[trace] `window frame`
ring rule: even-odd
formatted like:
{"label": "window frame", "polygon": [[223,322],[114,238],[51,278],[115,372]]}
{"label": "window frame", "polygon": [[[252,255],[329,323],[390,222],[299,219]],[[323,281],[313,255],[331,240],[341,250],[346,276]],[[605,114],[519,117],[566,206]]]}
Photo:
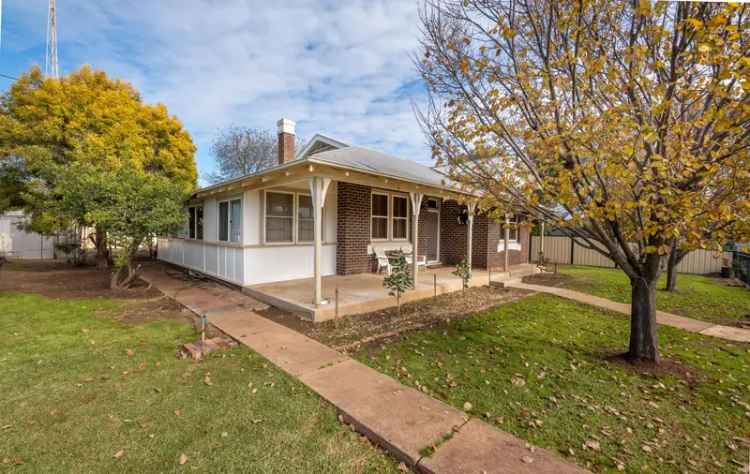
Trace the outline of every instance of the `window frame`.
{"label": "window frame", "polygon": [[[398,192],[379,190],[371,190],[371,197],[370,220],[370,242],[410,242],[411,210],[411,201],[409,195],[402,192]],[[387,216],[379,215],[374,215],[374,195],[386,196],[388,209],[387,210]],[[386,218],[386,238],[373,237],[373,232],[374,228],[373,223],[374,219],[382,219]],[[394,198],[403,198],[406,202],[406,217],[394,217]],[[393,231],[393,224],[396,219],[406,221],[406,236],[402,238],[395,238]]]}
{"label": "window frame", "polygon": [[[199,205],[194,205],[188,206],[188,232],[186,237],[191,240],[197,240],[201,241],[204,240],[204,228],[203,223],[205,214],[204,213],[204,208],[203,203]],[[198,209],[200,209],[200,221],[198,218]],[[191,218],[193,221],[193,225],[190,224]],[[200,227],[200,233],[197,231]]]}
{"label": "window frame", "polygon": [[[390,207],[391,214],[390,223],[390,241],[409,241],[410,233],[410,200],[408,195],[404,195],[400,193],[390,193],[391,206]],[[404,199],[406,203],[406,216],[402,217],[398,217],[394,215],[395,205],[394,203],[396,198]],[[396,238],[394,234],[394,224],[396,220],[401,220],[405,221],[405,236],[403,237]]]}
{"label": "window frame", "polygon": [[[314,222],[314,203],[312,203],[312,196],[310,192],[302,191],[294,191],[283,189],[268,189],[263,190],[262,219],[262,239],[263,245],[273,246],[276,245],[282,246],[297,245],[314,245],[314,232],[313,239],[309,241],[299,239],[299,198],[302,196],[309,197],[313,206],[313,224]],[[269,216],[267,210],[268,194],[291,194],[293,211],[291,216],[292,222],[292,240],[273,242],[268,240],[267,229],[267,220]],[[325,242],[325,225],[321,225],[322,230],[321,241]],[[321,220],[325,223],[325,208],[321,212]],[[271,215],[270,217],[287,217],[285,216],[275,216]]]}
{"label": "window frame", "polygon": [[[282,190],[264,190],[263,213],[263,243],[269,245],[285,245],[294,244],[296,241],[296,233],[295,224],[297,209],[297,200],[294,192]],[[277,218],[287,218],[291,219],[291,229],[292,231],[291,240],[279,241],[269,241],[268,236],[268,217]],[[292,198],[292,212],[291,216],[282,216],[269,214],[268,211],[269,194],[281,194],[290,195]]]}
{"label": "window frame", "polygon": [[[230,198],[222,199],[217,201],[217,241],[222,242],[236,244],[242,243],[243,239],[243,212],[244,206],[242,197],[232,197]],[[239,233],[238,240],[232,240],[232,203],[236,201],[240,202],[240,212]],[[225,240],[221,238],[221,230],[222,222],[220,209],[222,203],[227,203],[227,217],[226,221],[227,229],[227,239]]]}
{"label": "window frame", "polygon": [[[518,229],[518,217],[515,215],[511,215],[508,220],[509,226],[509,234],[508,243],[513,242],[517,243],[519,238]],[[503,226],[506,225],[504,221]],[[504,233],[503,235],[503,241],[504,239]]]}
{"label": "window frame", "polygon": [[[312,195],[310,193],[300,192],[295,194],[294,202],[295,208],[293,232],[296,244],[314,244],[314,234],[315,222],[314,218],[315,212],[315,204],[312,199]],[[299,211],[300,207],[299,205],[300,197],[304,197],[302,196],[310,198],[313,215],[309,220],[312,220],[313,224],[313,236],[311,240],[301,240],[300,237],[299,226],[300,218]],[[323,236],[321,234],[321,240],[323,240]],[[322,218],[322,211],[321,213],[321,220]]]}
{"label": "window frame", "polygon": [[[389,192],[373,190],[371,192],[370,225],[370,241],[381,242],[390,240],[390,234],[391,236],[390,227],[391,201]],[[374,219],[386,219],[386,233],[385,237],[373,237],[374,227],[373,223]],[[385,196],[387,209],[385,215],[380,214],[375,216],[374,211],[374,200],[376,195],[379,196]]]}

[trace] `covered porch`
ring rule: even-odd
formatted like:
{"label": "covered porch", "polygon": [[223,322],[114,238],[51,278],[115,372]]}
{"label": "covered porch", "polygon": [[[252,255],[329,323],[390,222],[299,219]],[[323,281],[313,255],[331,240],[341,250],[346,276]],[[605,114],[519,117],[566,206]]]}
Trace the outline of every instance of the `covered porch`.
{"label": "covered porch", "polygon": [[[348,315],[375,311],[396,305],[396,298],[388,295],[388,290],[383,287],[383,274],[362,273],[353,275],[341,275],[322,277],[320,281],[321,289],[321,301],[316,305],[313,297],[317,279],[311,278],[247,286],[242,291],[259,300],[317,322]],[[402,303],[431,297],[437,295],[461,290],[462,282],[460,278],[452,274],[454,267],[443,267],[422,269],[418,274],[418,283],[415,289],[406,292],[401,298]],[[481,286],[496,282],[501,282],[535,273],[535,266],[531,264],[523,264],[510,267],[510,272],[473,269],[470,286]]]}

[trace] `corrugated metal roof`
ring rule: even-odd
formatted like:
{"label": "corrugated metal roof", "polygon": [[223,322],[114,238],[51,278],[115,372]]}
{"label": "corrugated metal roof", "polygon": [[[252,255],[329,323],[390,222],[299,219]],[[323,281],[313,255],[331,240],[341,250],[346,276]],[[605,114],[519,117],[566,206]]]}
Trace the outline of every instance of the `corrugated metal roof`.
{"label": "corrugated metal roof", "polygon": [[372,173],[398,178],[433,186],[440,187],[452,186],[453,184],[450,180],[435,170],[412,161],[399,158],[378,151],[356,146],[350,146],[342,148],[311,154],[308,159]]}

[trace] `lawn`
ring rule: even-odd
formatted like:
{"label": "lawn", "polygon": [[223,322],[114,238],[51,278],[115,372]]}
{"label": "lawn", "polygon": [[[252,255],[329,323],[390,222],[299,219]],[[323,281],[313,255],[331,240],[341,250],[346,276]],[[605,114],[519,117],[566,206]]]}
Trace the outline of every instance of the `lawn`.
{"label": "lawn", "polygon": [[413,332],[388,344],[361,349],[355,357],[385,373],[483,419],[538,446],[546,447],[593,471],[660,472],[738,472],[748,459],[750,445],[750,346],[731,343],[666,327],[658,328],[662,355],[675,362],[655,372],[635,368],[611,356],[626,351],[628,336],[627,317],[548,295],[536,294],[466,319],[451,322],[436,328]]}
{"label": "lawn", "polygon": [[0,471],[25,472],[164,472],[168,471],[243,472],[396,472],[395,462],[339,422],[335,411],[303,386],[245,348],[236,348],[216,355],[201,363],[175,358],[177,345],[196,338],[192,325],[176,320],[128,324],[116,319],[123,311],[132,316],[138,302],[100,298],[62,299],[8,292],[0,294],[0,377],[3,386],[0,401]]}
{"label": "lawn", "polygon": [[[734,324],[741,320],[750,321],[750,289],[738,286],[731,286],[721,279],[697,275],[679,274],[675,293],[664,291],[665,275],[660,279],[657,294],[657,309],[692,318],[723,324]],[[536,275],[525,280],[531,283],[549,284],[591,294],[622,303],[630,303],[631,298],[629,278],[621,271],[616,269],[582,266],[559,266],[559,275]]]}

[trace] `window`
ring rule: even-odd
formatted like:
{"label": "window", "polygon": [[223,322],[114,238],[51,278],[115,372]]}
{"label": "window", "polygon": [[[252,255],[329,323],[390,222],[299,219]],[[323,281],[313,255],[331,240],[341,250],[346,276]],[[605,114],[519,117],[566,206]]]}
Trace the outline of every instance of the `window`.
{"label": "window", "polygon": [[388,204],[389,200],[387,194],[380,194],[372,193],[372,207],[371,230],[371,239],[388,239],[388,219],[389,215]]}
{"label": "window", "polygon": [[372,199],[371,222],[371,240],[407,240],[409,229],[409,202],[408,197],[400,194],[387,193],[383,192],[372,192]]}
{"label": "window", "polygon": [[314,223],[313,206],[311,196],[307,195],[299,195],[298,196],[298,242],[312,242],[314,239]]}
{"label": "window", "polygon": [[192,239],[203,240],[203,207],[201,206],[188,207],[189,216],[188,223],[188,237]]}
{"label": "window", "polygon": [[228,237],[229,233],[228,229],[229,213],[229,203],[225,201],[219,203],[219,241],[227,241],[230,239]]}
{"label": "window", "polygon": [[242,207],[240,198],[229,201],[223,201],[219,202],[219,240],[224,241],[239,242],[241,239],[241,221]]}
{"label": "window", "polygon": [[394,196],[391,197],[393,202],[392,231],[392,237],[394,240],[399,239],[407,240],[408,234],[408,202],[406,197],[402,196]]}
{"label": "window", "polygon": [[232,200],[230,203],[230,240],[233,242],[239,242],[241,239],[241,221],[242,209],[241,200]]}
{"label": "window", "polygon": [[[509,223],[510,227],[509,228],[509,242],[511,241],[516,242],[518,239],[518,223],[517,218],[514,214],[514,216],[510,216]],[[503,237],[504,239],[504,235],[503,233]]]}
{"label": "window", "polygon": [[266,242],[275,243],[290,243],[294,241],[293,229],[294,221],[294,193],[266,192]]}

